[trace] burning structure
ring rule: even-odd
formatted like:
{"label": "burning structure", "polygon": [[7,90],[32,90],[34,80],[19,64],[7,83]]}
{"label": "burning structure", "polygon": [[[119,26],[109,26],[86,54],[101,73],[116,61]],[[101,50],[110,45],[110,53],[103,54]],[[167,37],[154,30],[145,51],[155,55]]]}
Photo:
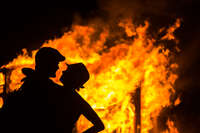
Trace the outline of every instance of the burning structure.
{"label": "burning structure", "polygon": [[[170,118],[167,122],[168,128],[161,131],[158,126],[158,122],[157,118],[164,107],[175,106],[180,103],[179,99],[170,100],[175,92],[174,84],[178,76],[175,72],[179,66],[173,62],[173,53],[165,47],[165,40],[173,40],[177,42],[173,34],[176,29],[180,27],[180,19],[177,19],[174,25],[171,26],[167,29],[162,27],[158,32],[158,34],[164,34],[159,38],[154,38],[148,30],[149,26],[149,22],[145,21],[142,25],[135,25],[130,17],[125,19],[118,21],[116,33],[109,29],[110,25],[98,25],[91,24],[86,26],[78,25],[73,25],[71,30],[65,33],[62,37],[47,41],[41,47],[47,46],[52,47],[60,51],[66,58],[68,63],[72,63],[83,62],[87,67],[91,75],[91,78],[85,86],[87,89],[80,90],[80,94],[86,99],[102,119],[105,125],[105,130],[101,133],[129,133],[133,132],[138,133],[157,133],[161,132],[166,133],[179,133]],[[11,92],[18,89],[21,85],[21,80],[24,76],[20,70],[24,67],[29,67],[33,68],[35,54],[37,50],[32,51],[31,56],[28,53],[26,49],[22,49],[23,53],[24,54],[20,55],[11,62],[0,67],[2,68],[6,68],[9,73],[0,73],[0,81],[1,85],[6,85],[7,89],[2,86],[0,92],[3,94]],[[90,125],[84,117],[81,117],[78,122],[74,132],[81,132]],[[65,63],[63,63],[57,72],[57,76],[53,80],[57,83],[61,84],[59,80],[62,70],[66,69],[65,67]],[[1,97],[1,106],[3,106],[3,97]],[[174,50],[179,50],[175,44],[174,46]]]}

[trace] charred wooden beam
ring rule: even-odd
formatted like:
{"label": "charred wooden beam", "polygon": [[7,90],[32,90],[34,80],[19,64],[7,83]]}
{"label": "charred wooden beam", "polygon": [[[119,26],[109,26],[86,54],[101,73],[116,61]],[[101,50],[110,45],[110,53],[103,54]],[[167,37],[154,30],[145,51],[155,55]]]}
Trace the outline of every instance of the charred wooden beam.
{"label": "charred wooden beam", "polygon": [[134,101],[135,105],[135,115],[136,113],[135,122],[135,133],[141,133],[141,89],[139,86],[136,90],[135,95],[135,99],[134,97],[135,103]]}

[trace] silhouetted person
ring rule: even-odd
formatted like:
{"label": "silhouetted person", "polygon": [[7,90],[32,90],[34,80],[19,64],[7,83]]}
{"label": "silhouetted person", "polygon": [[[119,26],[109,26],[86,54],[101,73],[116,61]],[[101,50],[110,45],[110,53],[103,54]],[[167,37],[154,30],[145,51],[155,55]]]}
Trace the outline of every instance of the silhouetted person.
{"label": "silhouetted person", "polygon": [[92,124],[93,122],[93,126],[85,131],[84,133],[95,133],[100,131],[104,129],[104,125],[101,120],[96,113],[91,107],[76,91],[76,89],[84,88],[83,86],[85,82],[87,82],[89,79],[89,73],[84,65],[85,64],[80,63],[74,64],[68,65],[68,67],[66,71],[63,71],[63,74],[60,80],[64,85],[64,87],[67,92],[68,96],[66,97],[65,98],[65,105],[68,105],[64,107],[65,113],[66,111],[65,117],[67,121],[67,123],[69,123],[71,128],[70,131],[67,131],[70,133],[74,127],[76,122],[80,116],[81,114],[85,116]]}
{"label": "silhouetted person", "polygon": [[45,133],[52,132],[58,133],[60,132],[64,132],[62,125],[59,125],[60,121],[58,115],[61,111],[60,102],[64,96],[62,96],[63,92],[63,88],[48,78],[55,77],[59,62],[65,60],[65,57],[58,52],[57,50],[49,47],[43,47],[36,53],[35,60],[35,70],[28,68],[23,68],[22,71],[26,77],[22,80],[23,84],[20,89],[20,90],[12,94],[8,98],[7,103],[5,111],[7,117],[3,125],[10,128],[6,128],[7,132],[13,131],[17,133],[20,132],[25,132],[29,133],[34,132],[41,132]]}

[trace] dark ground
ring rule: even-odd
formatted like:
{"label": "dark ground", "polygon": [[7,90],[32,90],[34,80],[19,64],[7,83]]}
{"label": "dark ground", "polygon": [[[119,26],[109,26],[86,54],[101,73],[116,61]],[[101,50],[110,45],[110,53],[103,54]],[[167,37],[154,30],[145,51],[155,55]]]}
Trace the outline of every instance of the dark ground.
{"label": "dark ground", "polygon": [[[181,96],[182,103],[178,106],[172,110],[176,117],[177,121],[176,123],[179,128],[180,133],[196,133],[200,132],[199,128],[200,118],[200,76],[199,78],[200,72],[200,56],[199,52],[200,48],[200,10],[197,1],[192,1],[180,0],[175,2],[171,0],[167,3],[169,4],[161,11],[166,13],[161,13],[149,12],[141,11],[139,19],[147,18],[151,23],[151,25],[167,26],[173,23],[176,17],[179,17],[183,20],[181,28],[176,32],[176,34],[180,41],[179,47],[181,48],[181,52],[177,54],[176,59],[180,66],[179,73],[180,77],[176,83],[177,94]],[[12,8],[8,6],[0,9],[0,47],[0,66],[10,61],[20,52],[22,48],[34,49],[39,48],[40,45],[45,41],[62,35],[64,27],[69,27],[73,22],[74,15],[78,14],[84,19],[88,19],[95,15],[100,17],[104,16],[102,6],[103,4],[96,1],[91,1],[87,0],[78,4],[78,2],[70,3],[63,8],[40,8],[18,7]],[[158,6],[156,0],[152,6],[149,10],[153,10],[155,4],[155,7]],[[148,3],[148,0],[143,0],[145,4]],[[142,3],[143,2],[139,2],[141,7]]]}

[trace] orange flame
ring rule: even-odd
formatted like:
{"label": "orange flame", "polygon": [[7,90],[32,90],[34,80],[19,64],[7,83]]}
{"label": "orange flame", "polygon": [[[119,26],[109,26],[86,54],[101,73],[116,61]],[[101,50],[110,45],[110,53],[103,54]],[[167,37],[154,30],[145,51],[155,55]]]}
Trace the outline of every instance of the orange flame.
{"label": "orange flame", "polygon": [[179,19],[177,19],[174,25],[170,27],[167,31],[167,34],[160,39],[165,40],[166,39],[170,40],[174,40],[175,38],[174,34],[173,34],[176,29],[180,27],[180,24],[181,20]]}
{"label": "orange flame", "polygon": [[169,128],[167,131],[163,132],[164,133],[178,133],[178,131],[176,127],[174,127],[174,122],[169,120],[168,119],[167,124]]}
{"label": "orange flame", "polygon": [[3,99],[4,98],[0,97],[0,108],[2,108],[4,103]]}
{"label": "orange flame", "polygon": [[[127,19],[120,22],[119,26],[123,28],[127,36],[131,38],[130,40],[125,40],[109,48],[105,44],[110,35],[108,29],[104,28],[102,32],[98,35],[97,39],[91,38],[99,32],[98,30],[91,26],[87,26],[73,25],[72,30],[66,33],[60,38],[54,40],[50,40],[42,45],[42,47],[47,46],[58,49],[66,58],[67,63],[83,62],[87,67],[91,75],[90,79],[85,86],[88,89],[84,89],[79,92],[90,104],[102,119],[105,125],[105,130],[101,133],[128,133],[134,131],[135,106],[133,103],[133,95],[138,85],[141,89],[141,133],[146,133],[154,127],[156,127],[156,119],[163,107],[171,105],[170,100],[171,93],[175,92],[173,85],[178,77],[173,71],[177,69],[177,64],[170,64],[169,50],[164,48],[164,45],[156,45],[156,39],[150,38],[147,31],[149,24],[146,20],[144,26],[141,25],[137,27],[132,23],[131,19]],[[28,56],[27,52],[24,48],[23,53],[7,65],[1,67],[12,68],[13,70],[11,74],[11,82],[9,86],[11,91],[18,89],[22,83],[21,80],[24,76],[21,71],[21,68],[26,67],[34,68],[34,57],[37,50],[32,52],[32,57]],[[81,117],[77,124],[77,132],[81,132],[91,125],[84,117]],[[174,39],[173,33],[180,25],[180,21],[179,18],[174,26],[170,27],[166,35],[161,39]],[[57,71],[57,75],[54,81],[60,84],[59,79],[62,69],[65,69],[65,64],[60,64],[61,69]],[[168,126],[173,126],[170,122]],[[2,76],[0,80],[3,81]]]}
{"label": "orange flame", "polygon": [[175,106],[179,105],[181,102],[180,98],[177,98],[174,103]]}

